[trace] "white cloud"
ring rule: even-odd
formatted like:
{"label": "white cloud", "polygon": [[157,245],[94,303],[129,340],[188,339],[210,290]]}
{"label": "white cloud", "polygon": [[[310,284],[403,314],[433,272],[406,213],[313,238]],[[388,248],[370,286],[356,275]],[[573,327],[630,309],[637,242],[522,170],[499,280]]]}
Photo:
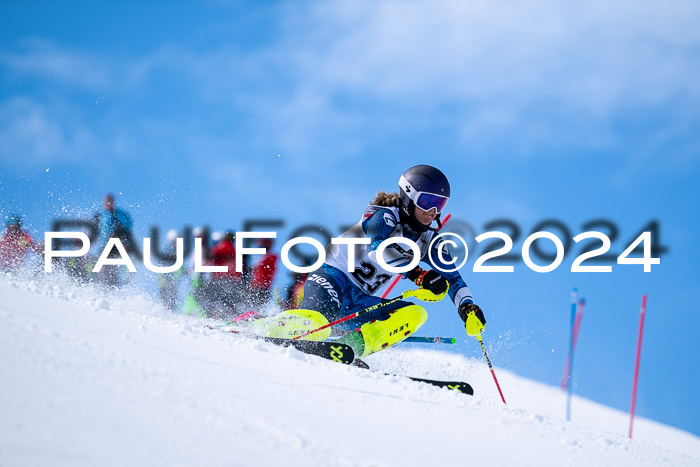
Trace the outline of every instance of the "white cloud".
{"label": "white cloud", "polygon": [[80,160],[85,154],[85,150],[91,146],[92,137],[86,128],[67,121],[55,115],[41,103],[29,98],[15,98],[0,104],[0,160],[11,166],[22,166],[44,164],[58,159],[65,160]]}
{"label": "white cloud", "polygon": [[[376,100],[405,114],[409,122],[414,114],[437,121],[447,106],[464,144],[471,146],[509,140],[520,142],[512,151],[523,152],[543,139],[564,141],[568,146],[597,148],[614,143],[611,128],[617,118],[653,118],[654,112],[682,105],[698,107],[700,99],[700,64],[698,60],[700,5],[695,2],[559,2],[415,2],[389,1],[382,2],[312,3],[303,11],[289,9],[287,30],[302,34],[280,43],[278,52],[299,68],[295,72],[304,79],[291,101],[309,102],[330,101],[339,93],[351,94],[361,100]],[[309,119],[304,112],[297,112],[301,119]],[[312,118],[322,120],[317,112]]]}
{"label": "white cloud", "polygon": [[69,83],[90,88],[103,88],[112,84],[113,75],[110,68],[109,61],[92,55],[63,49],[46,40],[31,39],[24,42],[23,52],[0,53],[0,65],[4,65],[12,73],[23,75],[39,75],[51,80],[63,83]]}
{"label": "white cloud", "polygon": [[[677,108],[691,113],[700,106],[699,28],[700,6],[697,2],[560,2],[533,1],[496,3],[483,0],[466,2],[391,1],[377,2],[316,2],[285,4],[275,10],[269,26],[276,28],[267,42],[252,48],[218,41],[205,50],[170,44],[137,58],[96,56],[37,41],[28,43],[23,52],[0,53],[0,62],[16,75],[34,74],[89,88],[109,89],[124,101],[161,83],[162,77],[185,80],[202,105],[233,114],[246,113],[250,127],[244,133],[248,146],[293,155],[302,163],[312,164],[322,156],[328,164],[343,163],[363,153],[373,140],[399,138],[417,129],[438,130],[457,151],[469,150],[470,155],[491,154],[493,147],[501,146],[503,156],[541,154],[541,148],[614,149],[628,142],[615,126],[622,120],[653,120],[659,111],[668,113],[669,121],[655,122],[650,131],[665,134],[683,118]],[[189,121],[185,110],[177,114],[136,116],[149,119],[168,118],[170,129],[188,123],[187,131],[219,148],[232,145],[231,140],[242,135],[224,134]],[[665,138],[653,134],[641,135],[641,145],[649,138],[649,148]],[[59,138],[45,129],[48,138]]]}
{"label": "white cloud", "polygon": [[[700,5],[692,2],[683,3],[593,2],[552,2],[534,1],[499,3],[484,1],[462,2],[354,2],[351,6],[332,3],[310,3],[310,10],[290,15],[290,31],[303,31],[301,40],[287,41],[287,51],[295,54],[304,76],[320,83],[320,89],[355,89],[377,97],[426,99],[430,102],[459,98],[483,100],[497,98],[507,92],[507,102],[521,103],[536,97],[562,97],[584,107],[615,106],[617,97],[628,95],[642,100],[663,98],[674,91],[685,90],[697,95],[698,81],[680,71],[693,69],[699,63],[685,60],[700,40],[696,25],[700,15]],[[640,87],[648,92],[637,95]]]}

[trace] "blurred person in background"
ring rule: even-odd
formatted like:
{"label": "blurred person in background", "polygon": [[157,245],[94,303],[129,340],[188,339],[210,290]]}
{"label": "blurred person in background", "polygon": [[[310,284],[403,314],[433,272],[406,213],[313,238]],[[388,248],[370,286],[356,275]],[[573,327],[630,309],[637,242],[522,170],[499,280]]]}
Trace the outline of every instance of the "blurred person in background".
{"label": "blurred person in background", "polygon": [[242,273],[236,270],[235,258],[236,254],[234,243],[234,234],[228,230],[218,243],[211,249],[212,261],[214,266],[225,266],[228,270],[225,272],[212,272],[210,282],[206,288],[206,295],[207,299],[210,304],[210,308],[205,307],[205,311],[208,317],[221,318],[233,317],[236,313],[236,306],[241,300],[242,290]]}
{"label": "blurred person in background", "polygon": [[[176,311],[179,307],[178,294],[178,287],[179,281],[185,273],[184,265],[176,271],[171,273],[158,274],[159,280],[159,296],[164,306],[172,311]],[[166,256],[175,258],[176,252],[176,241],[179,236],[178,230],[171,229],[167,234],[166,239],[167,247],[166,252]]]}
{"label": "blurred person in background", "polygon": [[266,249],[266,253],[253,265],[251,272],[247,300],[253,308],[261,308],[267,304],[271,295],[271,288],[275,278],[278,259],[278,255],[274,252],[270,251],[274,244],[273,239],[265,238],[257,241],[257,246]]}
{"label": "blurred person in background", "polygon": [[22,217],[16,214],[12,214],[5,222],[5,233],[0,239],[0,270],[7,272],[16,272],[24,266],[28,253],[33,252],[39,255],[42,253],[43,245],[35,242],[27,231],[22,228]]}
{"label": "blurred person in background", "polygon": [[[97,255],[101,254],[110,238],[116,238],[120,240],[126,251],[130,254],[134,251],[135,247],[132,236],[132,230],[133,222],[131,217],[127,212],[120,208],[116,207],[115,198],[112,193],[107,193],[103,199],[103,209],[94,215],[94,222],[98,226]],[[99,274],[100,281],[106,285],[113,287],[119,287],[124,281],[120,280],[119,272],[122,266],[107,265],[102,268]],[[120,256],[118,251],[114,246],[107,257],[111,258],[117,258]]]}
{"label": "blurred person in background", "polygon": [[[304,284],[308,276],[308,273],[291,272],[292,282],[287,288],[285,298],[280,304],[281,308],[284,310],[291,310],[300,308],[303,297]],[[304,265],[308,267],[308,263]]]}
{"label": "blurred person in background", "polygon": [[[195,271],[196,257],[194,248],[192,254],[189,258],[186,270],[186,274],[191,276],[190,292],[186,296],[183,303],[183,313],[187,315],[195,315],[201,317],[206,316],[204,309],[207,304],[207,297],[206,295],[207,287],[210,281],[210,273],[204,273]],[[213,262],[209,240],[209,229],[205,226],[199,226],[194,228],[192,233],[195,243],[197,238],[201,239],[202,249],[201,265],[211,265]]]}

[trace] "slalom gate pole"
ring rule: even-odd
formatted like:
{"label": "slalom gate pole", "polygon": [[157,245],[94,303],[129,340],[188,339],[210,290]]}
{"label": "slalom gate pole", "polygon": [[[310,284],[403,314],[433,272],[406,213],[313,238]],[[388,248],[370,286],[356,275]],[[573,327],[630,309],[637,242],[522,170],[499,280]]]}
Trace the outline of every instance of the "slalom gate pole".
{"label": "slalom gate pole", "polygon": [[397,274],[384,292],[382,293],[381,298],[386,298],[388,295],[393,289],[395,287],[402,277],[402,275],[401,274]]}
{"label": "slalom gate pole", "polygon": [[260,314],[254,311],[249,311],[238,316],[223,324],[215,325],[211,325],[207,327],[212,328],[217,328],[229,326],[234,324],[238,321],[242,321],[244,320],[257,318],[262,316]]}
{"label": "slalom gate pole", "polygon": [[[403,276],[401,275],[403,274],[397,274],[387,288],[382,294],[382,295],[379,297],[383,299],[387,297]],[[443,226],[448,222],[451,217],[451,214],[447,214],[444,220],[442,220],[441,225]]]}
{"label": "slalom gate pole", "polygon": [[563,390],[567,390],[568,381],[569,377],[570,359],[571,355],[571,348],[573,345],[573,340],[575,316],[574,305],[576,298],[577,293],[577,289],[573,288],[571,293],[572,305],[572,312],[570,328],[569,339],[569,349],[566,357],[564,370],[561,382],[561,387]]}
{"label": "slalom gate pole", "polygon": [[572,344],[570,357],[568,363],[569,363],[567,385],[567,420],[570,420],[571,408],[571,403],[573,391],[573,369],[576,345],[578,336],[578,332],[580,325],[584,308],[586,303],[585,299],[581,299],[578,303],[575,318],[572,337]]}
{"label": "slalom gate pole", "polygon": [[567,368],[565,380],[566,382],[567,395],[566,410],[566,420],[569,421],[570,419],[571,386],[570,382],[571,376],[570,372],[573,353],[573,332],[577,302],[577,296],[578,292],[576,288],[573,288],[571,294],[571,307],[570,324],[569,347],[566,363]]}
{"label": "slalom gate pole", "polygon": [[576,317],[574,325],[573,343],[574,353],[576,349],[579,332],[584,310],[585,309],[586,301],[583,297],[579,302],[576,314]]}
{"label": "slalom gate pole", "polygon": [[507,405],[493,367],[488,356],[488,354],[481,335],[484,329],[484,326],[473,311],[468,313],[465,325],[466,332],[468,336],[473,336],[477,338],[480,344],[484,356],[486,360],[503,403]]}
{"label": "slalom gate pole", "polygon": [[414,290],[407,290],[399,296],[386,302],[376,304],[360,311],[351,314],[313,330],[307,332],[298,336],[293,337],[294,340],[298,340],[302,338],[322,330],[341,323],[358,317],[366,313],[390,306],[403,299],[410,296],[414,296],[416,291]]}
{"label": "slalom gate pole", "polygon": [[[576,313],[573,331],[573,346],[574,354],[576,349],[579,331],[585,306],[585,299],[580,299]],[[561,384],[562,389],[566,389],[568,380],[569,372],[570,371],[569,366],[570,363],[567,357],[567,359]]]}
{"label": "slalom gate pole", "polygon": [[646,309],[647,296],[645,293],[642,298],[642,303],[640,313],[640,322],[638,334],[638,341],[637,345],[635,366],[633,383],[632,402],[631,400],[630,420],[629,431],[628,435],[631,440],[633,432],[633,426],[636,404],[636,397],[638,384],[639,368],[641,352],[643,331]]}

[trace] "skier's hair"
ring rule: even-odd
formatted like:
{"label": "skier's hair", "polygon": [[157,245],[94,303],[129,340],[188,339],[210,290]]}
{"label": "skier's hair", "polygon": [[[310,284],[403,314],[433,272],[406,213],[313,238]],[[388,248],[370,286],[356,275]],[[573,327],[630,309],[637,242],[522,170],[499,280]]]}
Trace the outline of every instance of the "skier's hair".
{"label": "skier's hair", "polygon": [[389,193],[379,190],[374,200],[369,203],[372,205],[387,207],[395,207],[399,206],[400,198],[398,193]]}

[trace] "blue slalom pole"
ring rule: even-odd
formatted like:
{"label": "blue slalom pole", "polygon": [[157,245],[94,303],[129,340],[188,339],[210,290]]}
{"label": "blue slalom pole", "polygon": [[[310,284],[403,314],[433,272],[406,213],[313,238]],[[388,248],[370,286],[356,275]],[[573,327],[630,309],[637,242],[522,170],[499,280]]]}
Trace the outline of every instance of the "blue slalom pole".
{"label": "blue slalom pole", "polygon": [[573,339],[575,316],[577,304],[577,288],[573,288],[571,294],[571,310],[570,333],[568,360],[568,366],[569,370],[567,378],[567,393],[566,416],[566,420],[570,422],[571,416],[572,380],[573,346]]}

